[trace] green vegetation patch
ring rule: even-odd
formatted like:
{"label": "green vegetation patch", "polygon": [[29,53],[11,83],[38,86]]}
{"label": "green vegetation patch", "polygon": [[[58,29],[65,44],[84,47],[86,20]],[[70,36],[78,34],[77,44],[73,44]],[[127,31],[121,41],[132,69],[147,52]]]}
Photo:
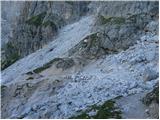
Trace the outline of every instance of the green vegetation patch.
{"label": "green vegetation patch", "polygon": [[42,25],[43,20],[46,14],[46,12],[42,12],[44,13],[41,13],[32,17],[26,21],[27,24],[32,25],[38,26]]}
{"label": "green vegetation patch", "polygon": [[4,85],[1,85],[1,91],[2,91],[8,87]]}
{"label": "green vegetation patch", "polygon": [[4,98],[2,97],[6,95],[5,91],[7,90],[7,86],[3,85],[1,85],[1,98]]}
{"label": "green vegetation patch", "polygon": [[[54,59],[49,62],[45,64],[41,67],[34,69],[33,72],[30,71],[25,74],[29,75],[32,75],[34,73],[39,73],[51,67],[54,62],[60,61],[64,61],[63,58],[56,58]],[[71,64],[67,62],[72,62],[70,60],[66,62],[68,63],[66,64]]]}
{"label": "green vegetation patch", "polygon": [[49,20],[44,22],[43,21],[42,26],[47,27],[47,26],[51,26],[52,28],[53,29],[57,31],[58,29],[57,25],[58,27],[58,25],[55,24],[55,22]]}
{"label": "green vegetation patch", "polygon": [[[91,106],[86,110],[81,112],[79,115],[71,117],[70,119],[107,119],[112,118],[119,119],[121,118],[121,114],[122,114],[118,107],[115,106],[115,102],[113,100],[109,100],[104,103],[105,104],[100,105],[96,105],[96,104]],[[93,115],[91,115],[88,113],[92,111],[93,111],[97,112]]]}
{"label": "green vegetation patch", "polygon": [[30,71],[25,74],[29,75],[33,75],[33,72]]}
{"label": "green vegetation patch", "polygon": [[30,77],[25,80],[33,80],[35,78],[32,77]]}
{"label": "green vegetation patch", "polygon": [[112,17],[102,16],[103,15],[99,16],[99,18],[101,22],[101,24],[106,24],[110,22],[111,22]]}
{"label": "green vegetation patch", "polygon": [[57,27],[55,23],[56,22],[54,22],[50,20],[43,21],[46,14],[46,12],[42,12],[44,13],[41,13],[35,16],[33,16],[25,22],[30,25],[35,25],[36,27],[41,26],[48,27],[46,26],[51,26],[55,28],[56,30],[57,28]]}
{"label": "green vegetation patch", "polygon": [[46,27],[48,26],[52,26],[56,28],[56,24],[52,21],[48,20],[49,21],[45,21],[42,25]]}
{"label": "green vegetation patch", "polygon": [[64,1],[67,3],[71,5],[74,5],[75,3],[75,1]]}
{"label": "green vegetation patch", "polygon": [[30,71],[25,74],[30,75],[32,75],[34,73],[39,73],[49,68],[53,65],[54,62],[57,62],[56,67],[58,68],[62,68],[63,70],[67,69],[71,67],[75,64],[73,59],[69,58],[68,59],[62,58],[56,58],[54,59],[49,62],[45,64],[41,67],[34,69],[33,72]]}
{"label": "green vegetation patch", "polygon": [[8,50],[8,54],[6,55],[6,59],[3,61],[1,61],[1,70],[4,70],[5,69],[17,61],[20,57],[17,50],[12,44],[13,43],[8,42],[6,45],[6,49]]}
{"label": "green vegetation patch", "polygon": [[113,20],[113,24],[124,24],[125,22],[125,18],[121,17],[114,17]]}
{"label": "green vegetation patch", "polygon": [[53,63],[62,59],[63,58],[56,58],[52,60],[41,67],[38,68],[32,71],[35,73],[39,73],[52,66]]}
{"label": "green vegetation patch", "polygon": [[76,116],[74,116],[68,119],[91,119],[91,118],[86,112],[82,112],[80,115]]}
{"label": "green vegetation patch", "polygon": [[99,16],[99,18],[101,22],[102,26],[104,24],[108,24],[108,23],[112,24],[116,24],[120,25],[125,23],[125,18],[123,17],[119,17],[105,16],[101,16],[103,15]]}

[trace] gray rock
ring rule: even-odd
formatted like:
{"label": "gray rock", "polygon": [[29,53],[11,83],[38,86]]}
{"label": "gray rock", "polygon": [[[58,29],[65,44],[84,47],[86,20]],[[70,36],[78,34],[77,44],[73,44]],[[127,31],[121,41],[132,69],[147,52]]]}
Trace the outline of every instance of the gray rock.
{"label": "gray rock", "polygon": [[72,67],[75,63],[73,59],[69,58],[68,59],[66,58],[67,59],[62,59],[57,62],[56,65],[57,68],[63,68],[61,69],[65,70]]}
{"label": "gray rock", "polygon": [[[135,44],[137,40],[139,40],[141,35],[145,29],[151,29],[151,32],[153,28],[157,30],[156,23],[150,23],[150,22],[155,20],[157,18],[158,12],[158,5],[155,1],[155,3],[151,2],[117,2],[113,1],[115,2],[105,2],[97,3],[99,2],[94,2],[90,4],[90,8],[95,7],[97,4],[97,10],[93,10],[92,12],[97,15],[97,20],[95,26],[98,26],[93,29],[93,30],[97,31],[98,28],[102,33],[103,31],[104,35],[105,36],[101,37],[106,39],[102,40],[102,46],[106,49],[115,51],[119,51],[124,50]],[[152,28],[148,28],[150,27],[152,26]],[[150,25],[148,23],[152,24]]]}
{"label": "gray rock", "polygon": [[145,30],[146,30],[153,33],[156,32],[154,33],[158,33],[158,27],[157,26],[159,25],[158,21],[151,21],[150,24],[149,22],[145,28]]}
{"label": "gray rock", "polygon": [[144,69],[143,73],[143,77],[144,81],[148,81],[156,79],[159,75],[158,72],[148,67]]}
{"label": "gray rock", "polygon": [[143,103],[147,105],[148,107],[148,112],[147,110],[148,113],[150,118],[153,118],[158,119],[159,117],[159,106],[158,108],[159,104],[159,88],[158,83],[151,92],[147,93],[143,99]]}

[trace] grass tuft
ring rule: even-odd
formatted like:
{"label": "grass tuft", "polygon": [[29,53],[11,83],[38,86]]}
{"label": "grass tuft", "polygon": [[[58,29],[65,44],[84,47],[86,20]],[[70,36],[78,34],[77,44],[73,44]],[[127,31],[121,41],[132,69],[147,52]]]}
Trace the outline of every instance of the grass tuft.
{"label": "grass tuft", "polygon": [[[98,106],[98,105],[95,104],[91,106],[86,110],[81,112],[79,115],[71,117],[70,119],[107,119],[112,118],[119,119],[121,118],[121,114],[122,114],[118,107],[115,106],[115,102],[113,100],[109,100],[107,101],[103,104]],[[97,111],[95,115],[90,116],[89,113],[91,111]]]}
{"label": "grass tuft", "polygon": [[106,16],[102,16],[102,14],[99,18],[101,22],[102,25],[106,24],[110,24],[108,23],[112,24],[116,24],[120,25],[125,23],[125,18],[123,17],[118,17]]}
{"label": "grass tuft", "polygon": [[41,13],[37,15],[32,17],[25,22],[30,25],[35,25],[37,27],[41,25],[42,25],[43,20],[46,14],[46,12],[42,12],[44,13]]}
{"label": "grass tuft", "polygon": [[13,44],[9,42],[6,44],[7,49],[6,47],[7,51],[8,49],[8,53],[5,60],[3,61],[1,61],[1,70],[4,70],[5,69],[17,61],[20,57],[17,50],[15,46],[13,46]]}

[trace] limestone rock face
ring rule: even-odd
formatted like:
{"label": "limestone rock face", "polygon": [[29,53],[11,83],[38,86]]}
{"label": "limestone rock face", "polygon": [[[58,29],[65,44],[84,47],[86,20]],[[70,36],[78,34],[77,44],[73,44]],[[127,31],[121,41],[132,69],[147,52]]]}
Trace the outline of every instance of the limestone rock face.
{"label": "limestone rock face", "polygon": [[[104,36],[102,37],[103,39],[102,46],[106,49],[117,51],[128,49],[127,48],[132,45],[135,44],[137,39],[140,39],[141,34],[145,34],[146,31],[147,33],[147,29],[152,23],[152,27],[157,24],[159,24],[156,22],[150,23],[150,21],[156,21],[156,20],[158,16],[158,3],[156,2],[120,2],[122,3],[116,2],[102,2],[98,4],[96,3],[98,2],[92,2],[90,5],[91,8],[96,6],[95,5],[97,4],[97,10],[93,9],[94,10],[91,9],[93,13],[97,13],[97,19],[96,26],[98,27],[93,28],[94,31],[98,31],[102,32]],[[156,31],[152,28],[149,29],[154,31]],[[153,27],[158,31],[157,27]]]}
{"label": "limestone rock face", "polygon": [[[149,15],[153,15],[157,14],[158,6],[158,1],[152,2],[149,1],[145,2],[142,1],[138,2],[133,1],[129,2],[131,1],[125,2],[117,2],[113,1],[111,2],[92,2],[89,7],[91,8],[92,12],[96,13],[99,12],[101,14],[110,16],[123,17],[121,16],[126,17],[129,15],[133,15],[145,13],[150,11]],[[98,7],[94,9],[95,6],[96,6]],[[112,5],[112,9],[111,7]],[[111,9],[108,9],[109,8]]]}
{"label": "limestone rock face", "polygon": [[16,24],[17,19],[19,18],[20,12],[23,7],[23,2],[9,1],[8,2],[2,1],[1,4],[1,21],[2,19],[1,25],[2,29],[1,30],[1,40],[2,48],[2,50],[4,45],[6,45],[4,44],[8,42],[9,37],[13,36],[12,31],[14,28]]}
{"label": "limestone rock face", "polygon": [[[17,60],[41,48],[49,42],[54,40],[57,34],[58,34],[58,30],[65,25],[77,20],[82,16],[86,14],[88,2],[55,2],[57,1],[51,2],[38,2],[32,1],[34,2],[29,1],[31,2],[20,2],[21,4],[18,3],[19,8],[15,8],[16,2],[10,2],[12,3],[4,2],[2,3],[4,11],[2,15],[4,15],[1,17],[5,19],[5,13],[8,9],[6,8],[9,3],[13,8],[13,9],[17,10],[18,17],[13,16],[15,13],[11,16],[10,17],[8,23],[14,23],[14,26],[11,31],[10,28],[5,28],[6,23],[3,22],[4,26],[3,39],[8,39],[4,41],[10,41],[3,45],[4,51],[3,58],[6,58],[2,60],[3,64],[3,69],[7,67],[9,65],[13,63],[14,62],[9,62],[11,58],[12,54],[17,54],[18,57],[15,59]],[[8,45],[11,45],[13,49],[11,50],[15,52],[15,53],[9,51]],[[8,33],[5,36],[6,32],[12,32],[11,33],[12,35],[7,38]],[[3,61],[8,61],[7,63]]]}
{"label": "limestone rock face", "polygon": [[[85,39],[83,40],[87,42],[80,42],[78,46],[70,51],[71,52],[78,50],[76,51],[81,51],[81,56],[85,57],[86,55],[91,57],[92,53],[98,55],[103,55],[103,53],[116,53],[120,51],[128,49],[131,46],[135,44],[137,40],[140,40],[142,35],[147,33],[149,29],[154,33],[159,30],[158,29],[157,27],[152,27],[158,24],[156,20],[158,16],[158,4],[151,2],[120,2],[122,3],[116,2],[92,2],[89,6],[90,11],[89,12],[95,15],[97,19],[96,20],[95,26],[93,28],[93,33],[97,33],[97,31],[99,35],[95,34],[96,35],[89,35],[88,38],[83,38]],[[84,55],[82,51],[86,51]],[[110,6],[114,6],[111,9]]]}
{"label": "limestone rock face", "polygon": [[[154,32],[151,33],[154,33],[158,31],[157,27],[152,27],[157,25],[159,23],[155,20],[158,18],[158,6],[157,2],[153,3],[154,2],[120,2],[122,3],[116,2],[91,2],[89,5],[89,13],[95,14],[96,20],[95,25],[92,30],[93,30],[93,33],[99,33],[99,35],[95,34],[96,35],[89,35],[88,38],[89,38],[87,42],[79,43],[84,45],[84,47],[79,48],[74,48],[78,50],[76,51],[84,51],[84,54],[81,52],[83,57],[85,56],[89,56],[94,58],[95,54],[99,56],[99,55],[103,55],[103,53],[115,53],[124,50],[128,49],[131,46],[135,44],[137,40],[140,40],[142,35],[147,33],[149,29],[150,30]],[[92,57],[92,53],[94,54]],[[80,50],[77,49],[82,49]]]}

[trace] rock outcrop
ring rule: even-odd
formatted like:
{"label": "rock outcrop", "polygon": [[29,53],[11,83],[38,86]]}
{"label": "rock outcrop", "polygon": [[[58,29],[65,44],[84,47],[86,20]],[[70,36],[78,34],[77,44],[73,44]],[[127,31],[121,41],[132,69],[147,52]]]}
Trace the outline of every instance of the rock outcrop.
{"label": "rock outcrop", "polygon": [[[156,2],[120,2],[122,3],[116,2],[109,2],[106,4],[102,2],[99,6],[99,9],[97,15],[97,22],[96,27],[94,29],[96,32],[97,30],[103,32],[104,37],[103,35],[102,37],[103,39],[102,46],[106,49],[114,51],[124,50],[128,48],[132,45],[135,44],[137,39],[140,39],[141,34],[145,34],[143,33],[147,32],[147,26],[151,21],[155,21],[158,17],[158,3]],[[112,6],[112,8],[109,7]]]}
{"label": "rock outcrop", "polygon": [[157,84],[154,89],[150,92],[146,94],[146,95],[143,99],[144,105],[145,103],[148,107],[149,106],[147,110],[145,111],[152,117],[150,118],[154,118],[158,119],[159,117],[159,106],[158,108],[159,104],[159,85]]}

